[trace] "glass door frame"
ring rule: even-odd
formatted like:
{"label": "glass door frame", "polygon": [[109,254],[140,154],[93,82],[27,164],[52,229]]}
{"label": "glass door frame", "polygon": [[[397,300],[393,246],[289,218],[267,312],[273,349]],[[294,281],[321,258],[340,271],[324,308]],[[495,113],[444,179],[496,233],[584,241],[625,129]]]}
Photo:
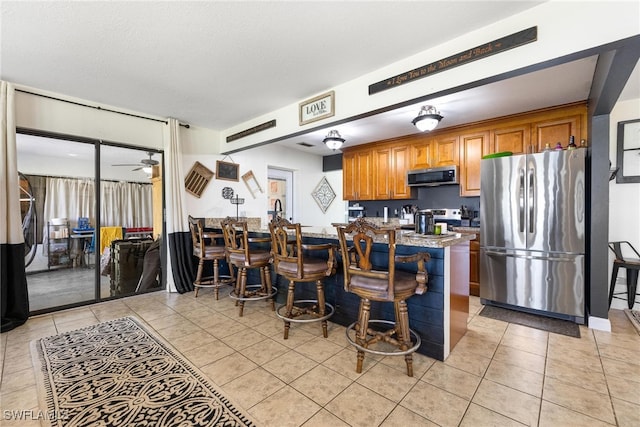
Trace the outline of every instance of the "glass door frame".
{"label": "glass door frame", "polygon": [[[94,208],[95,226],[95,237],[94,242],[95,248],[99,248],[100,240],[99,228],[102,221],[100,209],[102,198],[100,186],[101,178],[101,147],[106,146],[119,147],[139,151],[143,153],[151,152],[155,154],[159,154],[161,159],[159,165],[162,171],[162,198],[161,202],[162,222],[162,229],[160,233],[161,244],[160,253],[161,272],[160,277],[160,286],[151,290],[137,293],[153,292],[166,289],[166,272],[165,203],[164,190],[165,186],[164,177],[164,151],[153,148],[136,146],[97,139],[37,130],[20,127],[16,128],[16,134],[29,135],[39,137],[94,145],[94,174],[93,179],[95,183],[94,187],[95,203]],[[30,316],[53,312],[66,309],[89,305],[130,296],[129,294],[101,297],[101,286],[100,255],[97,249],[93,251],[94,275],[94,295],[92,299],[30,311]]]}

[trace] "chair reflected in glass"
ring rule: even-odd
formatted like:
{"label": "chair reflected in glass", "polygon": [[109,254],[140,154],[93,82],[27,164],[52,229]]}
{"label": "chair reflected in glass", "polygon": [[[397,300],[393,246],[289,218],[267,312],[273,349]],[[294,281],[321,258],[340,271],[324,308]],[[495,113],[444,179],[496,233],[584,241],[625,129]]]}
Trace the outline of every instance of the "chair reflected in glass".
{"label": "chair reflected in glass", "polygon": [[[408,310],[406,300],[415,294],[426,293],[428,277],[425,264],[430,258],[429,253],[420,253],[409,255],[396,255],[396,237],[395,230],[390,228],[380,228],[361,217],[348,225],[336,224],[339,238],[344,274],[344,290],[360,296],[358,319],[347,328],[347,339],[357,350],[357,361],[356,372],[361,373],[365,352],[385,356],[393,355],[404,356],[409,377],[413,376],[412,353],[418,349],[421,343],[420,336],[410,329]],[[379,319],[370,319],[371,301],[384,302],[393,302],[395,321]],[[417,272],[413,272],[397,269],[396,265],[403,264],[415,263]],[[384,250],[376,249],[373,245],[384,245]],[[351,335],[351,330],[355,330],[355,339]],[[382,345],[376,343],[387,343]]]}
{"label": "chair reflected in glass", "polygon": [[[193,283],[196,299],[200,288],[213,288],[215,293],[215,299],[219,300],[219,289],[234,282],[233,269],[229,266],[230,275],[219,275],[219,261],[226,259],[225,245],[216,243],[216,239],[222,239],[223,235],[220,233],[209,232],[204,230],[204,219],[190,216],[188,218],[192,242],[193,253],[199,260],[195,279]],[[204,267],[205,262],[212,262],[213,271],[211,276],[203,276]]]}
{"label": "chair reflected in glass", "polygon": [[[272,242],[272,252],[275,272],[288,280],[287,303],[277,308],[276,314],[284,321],[284,339],[288,339],[289,330],[292,322],[300,323],[321,322],[323,336],[327,339],[327,319],[334,313],[334,307],[325,301],[324,287],[323,280],[335,273],[335,245],[329,243],[323,244],[302,244],[301,224],[297,223],[293,224],[283,218],[276,216],[269,224]],[[316,286],[316,299],[305,299],[295,300],[295,293],[296,283],[315,282]]]}
{"label": "chair reflected in glass", "polygon": [[[235,220],[227,216],[221,223],[224,238],[226,255],[228,263],[238,269],[235,286],[230,295],[239,307],[239,317],[243,316],[245,301],[270,300],[271,309],[275,310],[274,296],[277,292],[277,288],[272,286],[270,271],[270,266],[272,262],[272,257],[269,245],[271,241],[270,237],[250,237],[246,221]],[[247,284],[247,273],[247,269],[259,269],[260,284]]]}
{"label": "chair reflected in glass", "polygon": [[[627,302],[628,308],[632,309],[634,305],[637,288],[638,276],[640,269],[640,254],[629,241],[616,241],[609,243],[609,247],[615,256],[613,264],[612,272],[609,295],[609,308],[614,297],[621,299],[623,297],[618,297],[614,290],[619,268],[626,268]],[[625,252],[629,253],[633,252],[637,258],[634,258],[624,255]]]}

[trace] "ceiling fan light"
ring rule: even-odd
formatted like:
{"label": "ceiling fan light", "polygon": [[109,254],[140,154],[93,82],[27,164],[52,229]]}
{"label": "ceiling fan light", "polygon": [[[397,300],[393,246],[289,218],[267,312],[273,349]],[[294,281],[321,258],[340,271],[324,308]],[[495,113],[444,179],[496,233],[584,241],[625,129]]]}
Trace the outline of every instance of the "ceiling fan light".
{"label": "ceiling fan light", "polygon": [[143,172],[145,172],[147,174],[151,174],[152,172],[152,167],[150,166],[146,166],[142,168]]}
{"label": "ceiling fan light", "polygon": [[341,148],[345,141],[345,139],[341,137],[337,130],[331,130],[324,139],[323,142],[326,146],[334,151]]}
{"label": "ceiling fan light", "polygon": [[430,131],[434,129],[443,118],[434,106],[422,106],[418,116],[413,119],[412,122],[421,132]]}

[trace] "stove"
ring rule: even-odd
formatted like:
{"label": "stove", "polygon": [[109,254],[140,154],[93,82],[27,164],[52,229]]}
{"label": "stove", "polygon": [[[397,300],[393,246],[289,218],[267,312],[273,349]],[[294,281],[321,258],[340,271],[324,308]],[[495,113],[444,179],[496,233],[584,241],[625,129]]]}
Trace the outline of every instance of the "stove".
{"label": "stove", "polygon": [[450,227],[458,227],[462,225],[462,215],[460,209],[431,209],[434,219],[434,223],[446,223]]}
{"label": "stove", "polygon": [[461,209],[431,209],[432,215],[433,213],[434,220],[462,220]]}

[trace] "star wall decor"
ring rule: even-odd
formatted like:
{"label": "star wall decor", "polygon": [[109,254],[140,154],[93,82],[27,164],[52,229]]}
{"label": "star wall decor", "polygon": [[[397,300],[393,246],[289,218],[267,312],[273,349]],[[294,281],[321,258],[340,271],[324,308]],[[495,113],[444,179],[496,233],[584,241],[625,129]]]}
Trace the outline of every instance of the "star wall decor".
{"label": "star wall decor", "polygon": [[321,209],[324,214],[328,208],[335,198],[336,194],[325,177],[322,178],[322,179],[313,191],[312,196],[317,203]]}

